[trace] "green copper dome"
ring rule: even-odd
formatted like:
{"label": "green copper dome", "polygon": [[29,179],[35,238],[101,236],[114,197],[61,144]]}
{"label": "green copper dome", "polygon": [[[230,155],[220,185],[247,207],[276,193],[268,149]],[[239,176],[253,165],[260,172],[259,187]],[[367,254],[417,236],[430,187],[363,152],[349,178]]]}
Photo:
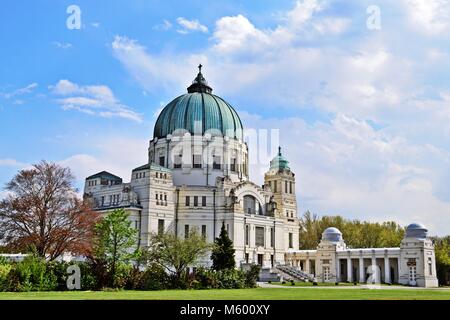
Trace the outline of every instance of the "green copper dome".
{"label": "green copper dome", "polygon": [[154,129],[154,137],[163,138],[170,134],[177,132],[188,132],[194,135],[202,135],[208,132],[214,136],[229,136],[227,137],[243,140],[243,128],[241,120],[233,107],[224,100],[216,95],[212,94],[212,89],[207,83],[201,72],[201,64],[198,75],[188,89],[188,93],[180,96],[171,101],[161,112],[156,122]]}
{"label": "green copper dome", "polygon": [[283,169],[290,170],[289,165],[288,167],[289,162],[288,161],[281,153],[281,147],[279,147],[279,151],[277,156],[272,159],[270,163],[270,169],[277,169],[281,170]]}

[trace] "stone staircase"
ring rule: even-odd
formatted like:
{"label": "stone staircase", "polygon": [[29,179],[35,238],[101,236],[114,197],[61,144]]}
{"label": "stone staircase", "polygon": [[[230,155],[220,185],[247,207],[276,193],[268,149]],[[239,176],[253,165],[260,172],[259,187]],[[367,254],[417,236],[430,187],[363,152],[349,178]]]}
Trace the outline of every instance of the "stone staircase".
{"label": "stone staircase", "polygon": [[277,271],[282,275],[284,279],[288,280],[301,281],[311,281],[311,282],[315,281],[314,276],[303,271],[299,270],[294,267],[286,265],[278,265],[275,267],[275,271]]}

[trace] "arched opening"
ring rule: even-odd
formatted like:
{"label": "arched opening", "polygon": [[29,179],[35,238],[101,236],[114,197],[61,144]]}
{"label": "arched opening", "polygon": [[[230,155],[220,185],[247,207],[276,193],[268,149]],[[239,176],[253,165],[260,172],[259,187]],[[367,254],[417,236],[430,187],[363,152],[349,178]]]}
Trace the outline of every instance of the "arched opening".
{"label": "arched opening", "polygon": [[254,196],[250,195],[245,195],[244,198],[244,212],[247,214],[252,214],[261,215],[263,214],[260,203],[259,202]]}

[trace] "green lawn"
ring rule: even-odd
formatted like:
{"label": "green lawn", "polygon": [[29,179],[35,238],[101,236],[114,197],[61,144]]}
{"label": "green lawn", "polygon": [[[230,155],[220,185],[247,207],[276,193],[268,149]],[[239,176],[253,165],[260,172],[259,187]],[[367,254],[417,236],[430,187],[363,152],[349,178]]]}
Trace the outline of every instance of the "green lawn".
{"label": "green lawn", "polygon": [[143,299],[154,300],[247,300],[369,300],[379,299],[392,300],[424,300],[431,299],[450,300],[450,290],[399,289],[374,289],[352,288],[343,289],[329,288],[258,288],[254,289],[222,290],[175,290],[151,291],[85,292],[42,292],[8,293],[4,292],[0,293],[0,299],[50,300],[90,300],[101,299],[105,300],[122,299],[128,299],[139,300]]}

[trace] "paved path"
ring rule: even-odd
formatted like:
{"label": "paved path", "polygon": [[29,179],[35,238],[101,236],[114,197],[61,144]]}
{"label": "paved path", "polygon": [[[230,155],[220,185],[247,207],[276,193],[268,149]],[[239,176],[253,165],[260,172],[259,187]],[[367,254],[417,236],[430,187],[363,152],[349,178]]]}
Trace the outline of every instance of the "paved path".
{"label": "paved path", "polygon": [[257,282],[258,286],[262,288],[279,288],[302,289],[319,289],[317,288],[325,289],[323,288],[330,289],[350,289],[348,290],[355,289],[382,289],[391,290],[395,289],[410,290],[415,290],[419,289],[428,290],[439,290],[450,291],[450,288],[431,288],[413,287],[393,285],[391,286],[384,285],[380,286],[370,285],[345,286],[316,286],[287,286],[272,284],[265,282]]}

